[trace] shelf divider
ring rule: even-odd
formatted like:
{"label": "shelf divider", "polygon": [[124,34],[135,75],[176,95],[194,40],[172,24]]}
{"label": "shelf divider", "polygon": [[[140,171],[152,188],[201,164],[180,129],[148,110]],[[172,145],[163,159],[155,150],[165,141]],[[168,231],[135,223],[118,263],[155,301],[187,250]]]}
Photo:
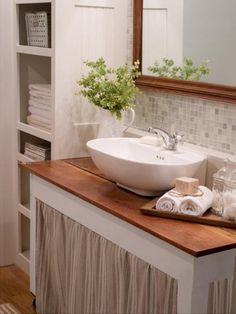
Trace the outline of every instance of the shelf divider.
{"label": "shelf divider", "polygon": [[49,142],[53,141],[52,140],[52,135],[51,133],[40,129],[27,124],[22,122],[18,122],[17,127],[19,128],[17,129],[26,133],[28,133],[32,135],[45,140]]}
{"label": "shelf divider", "polygon": [[18,210],[21,214],[25,216],[29,219],[30,219],[31,212],[30,211],[30,205],[28,204],[22,205],[24,204],[18,204]]}
{"label": "shelf divider", "polygon": [[20,162],[25,163],[29,162],[33,162],[34,160],[28,157],[21,153],[18,153],[17,156],[17,160]]}
{"label": "shelf divider", "polygon": [[40,56],[51,57],[52,55],[52,49],[50,48],[37,47],[33,46],[21,45],[17,44],[16,47],[16,52],[18,53],[25,54],[36,55]]}

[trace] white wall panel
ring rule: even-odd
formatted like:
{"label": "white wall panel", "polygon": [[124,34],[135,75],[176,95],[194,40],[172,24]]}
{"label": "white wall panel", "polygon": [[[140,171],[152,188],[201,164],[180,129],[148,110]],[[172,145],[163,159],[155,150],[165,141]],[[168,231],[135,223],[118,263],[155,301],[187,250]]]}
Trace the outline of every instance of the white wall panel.
{"label": "white wall panel", "polygon": [[14,141],[15,128],[16,128],[14,119],[15,115],[14,108],[14,86],[13,65],[14,61],[13,30],[13,1],[5,0],[1,0],[0,3],[0,75],[0,155],[0,266],[11,264],[15,262],[16,252],[16,213],[15,209],[16,181],[14,181],[14,174],[16,167],[14,160],[15,156]]}
{"label": "white wall panel", "polygon": [[75,6],[74,0],[62,1],[64,0],[58,0],[55,4],[56,11],[55,30],[56,35],[55,38],[55,88],[56,92],[55,97],[55,134],[54,138],[55,144],[54,158],[62,158],[66,156],[72,156],[70,157],[85,155],[86,151],[85,145],[88,140],[97,136],[98,128],[93,126],[74,128],[73,122],[95,121],[98,117],[96,115],[96,110],[90,105],[80,96],[74,96],[77,89],[76,82],[86,70],[86,66],[82,62],[86,60],[95,60],[100,57],[104,57],[110,66],[117,66],[125,63],[127,56],[127,14],[128,2],[121,0],[113,0],[114,8],[87,6]]}

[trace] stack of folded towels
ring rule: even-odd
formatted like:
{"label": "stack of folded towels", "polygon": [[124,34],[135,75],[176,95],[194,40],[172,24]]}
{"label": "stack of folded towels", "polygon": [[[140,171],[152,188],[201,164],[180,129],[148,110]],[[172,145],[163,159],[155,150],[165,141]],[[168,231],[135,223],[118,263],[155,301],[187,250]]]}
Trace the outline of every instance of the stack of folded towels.
{"label": "stack of folded towels", "polygon": [[160,211],[182,214],[197,216],[201,216],[212,206],[213,198],[213,194],[211,190],[204,186],[199,185],[195,193],[191,195],[185,195],[180,193],[175,189],[171,190],[163,195],[161,198],[159,198],[156,204],[156,208]]}
{"label": "stack of folded towels", "polygon": [[30,84],[29,87],[29,102],[28,111],[29,113],[27,117],[27,123],[32,126],[48,131],[51,131],[52,125],[51,99],[51,85],[49,84]]}

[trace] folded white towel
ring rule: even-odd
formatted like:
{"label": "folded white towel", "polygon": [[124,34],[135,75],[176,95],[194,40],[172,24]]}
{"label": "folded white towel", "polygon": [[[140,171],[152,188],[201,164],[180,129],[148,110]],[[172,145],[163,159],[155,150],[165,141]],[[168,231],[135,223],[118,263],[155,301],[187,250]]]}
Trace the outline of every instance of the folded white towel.
{"label": "folded white towel", "polygon": [[50,101],[51,99],[51,94],[41,92],[35,91],[30,90],[29,93],[30,97],[33,97],[40,100],[45,99],[43,100]]}
{"label": "folded white towel", "polygon": [[32,119],[39,121],[39,122],[51,125],[51,121],[52,121],[50,118],[42,117],[36,114],[32,114],[30,115]]}
{"label": "folded white towel", "polygon": [[41,92],[45,93],[49,93],[50,95],[51,91],[51,84],[42,84],[36,83],[38,84],[29,84],[29,90]]}
{"label": "folded white towel", "polygon": [[34,119],[30,116],[27,116],[27,123],[32,126],[42,129],[46,131],[51,131],[51,124],[44,123],[37,120],[38,119]]}
{"label": "folded white towel", "polygon": [[51,92],[50,94],[46,92],[30,91],[29,90],[29,94],[32,98],[33,97],[46,100],[46,101],[50,101],[51,99]]}
{"label": "folded white towel", "polygon": [[199,186],[199,190],[203,193],[201,196],[184,196],[181,201],[181,202],[178,213],[190,215],[199,216],[203,215],[212,205],[213,201],[213,193],[211,190],[204,186]]}
{"label": "folded white towel", "polygon": [[42,98],[42,99],[31,97],[30,97],[29,101],[29,105],[32,106],[36,107],[50,110],[51,106],[51,100],[46,100]]}
{"label": "folded white towel", "polygon": [[28,109],[28,111],[32,114],[51,120],[51,111],[45,110],[42,108],[43,109],[36,108],[32,106],[29,106]]}
{"label": "folded white towel", "polygon": [[176,197],[172,195],[171,196],[171,191],[174,191],[172,190],[163,195],[163,196],[158,199],[156,205],[156,209],[160,210],[161,211],[168,212],[177,213],[182,199],[182,197]]}

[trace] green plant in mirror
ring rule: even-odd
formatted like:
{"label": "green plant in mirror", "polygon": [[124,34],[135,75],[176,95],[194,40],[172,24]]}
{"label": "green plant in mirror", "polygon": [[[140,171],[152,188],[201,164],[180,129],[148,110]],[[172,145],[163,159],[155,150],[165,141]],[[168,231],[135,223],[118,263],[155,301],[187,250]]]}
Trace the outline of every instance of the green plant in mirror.
{"label": "green plant in mirror", "polygon": [[190,58],[185,57],[183,61],[183,66],[177,66],[172,59],[163,58],[161,63],[157,61],[152,65],[148,67],[148,70],[154,74],[156,74],[161,77],[165,77],[169,78],[187,80],[192,80],[196,81],[200,80],[203,75],[205,75],[209,74],[209,70],[208,65],[209,61],[208,60],[204,60],[200,65],[196,66],[194,64],[192,59]]}
{"label": "green plant in mirror", "polygon": [[86,61],[84,62],[89,69],[88,74],[83,76],[77,83],[80,87],[79,93],[86,97],[89,101],[95,105],[108,110],[118,118],[121,118],[121,112],[126,109],[134,107],[134,99],[139,89],[135,85],[135,79],[140,75],[139,68],[139,61],[135,62],[134,65],[126,65],[116,68],[107,67],[105,60],[101,57],[96,61]]}

